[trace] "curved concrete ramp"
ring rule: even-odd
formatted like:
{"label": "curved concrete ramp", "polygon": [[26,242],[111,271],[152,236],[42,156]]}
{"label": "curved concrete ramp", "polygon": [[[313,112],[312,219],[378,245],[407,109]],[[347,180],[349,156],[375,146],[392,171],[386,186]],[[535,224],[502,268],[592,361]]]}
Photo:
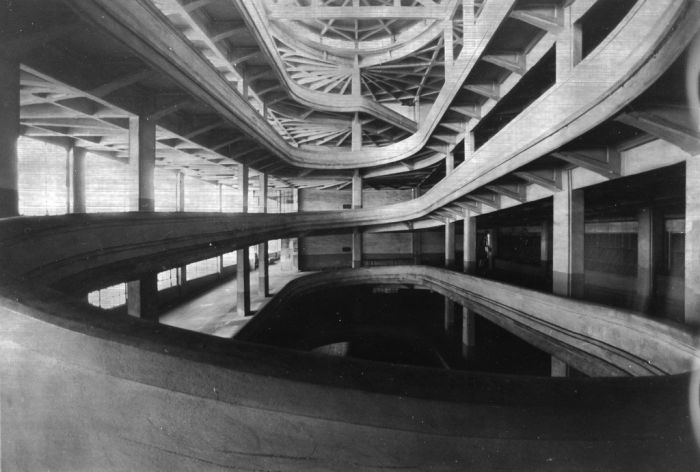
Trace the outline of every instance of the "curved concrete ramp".
{"label": "curved concrete ramp", "polygon": [[220,339],[85,309],[53,293],[8,286],[0,289],[0,356],[3,470],[164,470],[281,470],[285,471],[368,470],[697,470],[699,463],[688,415],[689,375],[638,378],[560,379],[491,376],[323,357]]}

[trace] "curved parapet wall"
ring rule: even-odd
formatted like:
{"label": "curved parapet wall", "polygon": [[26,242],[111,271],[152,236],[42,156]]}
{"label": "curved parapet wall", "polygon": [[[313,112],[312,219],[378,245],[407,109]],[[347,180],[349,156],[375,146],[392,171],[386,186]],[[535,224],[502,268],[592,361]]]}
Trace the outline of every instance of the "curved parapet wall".
{"label": "curved parapet wall", "polygon": [[[538,100],[529,107],[476,153],[470,163],[478,163],[480,174],[515,156],[528,162],[560,146],[611,117],[642,92],[662,74],[686,46],[696,31],[699,7],[696,1],[640,0],[639,4],[605,41]],[[430,111],[413,135],[397,143],[380,148],[330,152],[324,147],[294,148],[270,128],[268,123],[251,108],[226,81],[213,71],[206,59],[166,25],[154,9],[142,1],[132,0],[127,7],[119,2],[79,2],[73,5],[80,13],[96,21],[142,55],[150,63],[166,72],[184,88],[291,164],[307,168],[346,169],[376,166],[393,163],[412,156],[425,146],[501,22],[506,18],[513,1],[487,1],[475,27],[476,47],[464,49],[453,65],[456,81],[449,87],[444,87]],[[524,141],[512,139],[513,135],[527,137]],[[497,159],[491,165],[494,149]]]}
{"label": "curved parapet wall", "polygon": [[699,359],[700,336],[691,334],[690,330],[621,310],[542,293],[438,268],[419,266],[398,266],[356,269],[314,274],[289,282],[235,337],[241,340],[256,341],[264,337],[265,327],[284,312],[283,308],[299,296],[321,291],[329,287],[369,284],[407,284],[430,289],[456,301],[581,371],[592,376],[625,375],[658,375],[688,372]]}
{"label": "curved parapet wall", "polygon": [[3,470],[281,470],[285,471],[410,469],[435,470],[696,470],[699,464],[688,414],[688,375],[619,379],[559,379],[494,376],[321,357],[217,338],[82,308],[50,292],[7,285],[0,287],[0,364],[2,408]]}

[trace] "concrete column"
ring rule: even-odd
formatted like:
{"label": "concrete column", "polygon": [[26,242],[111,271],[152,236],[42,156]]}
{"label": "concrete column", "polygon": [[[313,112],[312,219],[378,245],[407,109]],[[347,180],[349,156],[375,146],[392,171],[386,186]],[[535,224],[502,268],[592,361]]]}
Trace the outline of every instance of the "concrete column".
{"label": "concrete column", "polygon": [[641,312],[650,312],[654,291],[654,282],[656,270],[659,267],[663,250],[663,240],[664,236],[663,217],[658,210],[651,208],[642,208],[638,214],[638,246],[636,292],[635,309]]}
{"label": "concrete column", "polygon": [[686,203],[685,226],[685,277],[684,281],[685,287],[685,323],[700,326],[700,204],[700,156],[694,156],[686,159]]}
{"label": "concrete column", "polygon": [[185,212],[185,174],[182,172],[177,172],[176,191],[176,203],[177,211],[181,212]]}
{"label": "concrete column", "polygon": [[[247,248],[237,250],[237,313],[239,317],[250,316],[250,273],[249,248]],[[248,213],[248,178],[249,172],[247,164],[240,164],[239,167],[238,179],[242,205],[242,213]]]}
{"label": "concrete column", "polygon": [[87,150],[76,146],[72,147],[73,171],[72,187],[73,213],[86,213],[86,189],[85,172],[86,162],[85,162]]}
{"label": "concrete column", "polygon": [[570,74],[575,66],[581,61],[582,55],[582,32],[581,27],[573,22],[571,5],[563,8],[563,27],[557,38],[556,49],[556,78],[557,82],[561,82]]}
{"label": "concrete column", "polygon": [[446,219],[445,226],[445,268],[450,269],[454,269],[455,265],[455,223],[450,219]]}
{"label": "concrete column", "polygon": [[19,98],[20,82],[19,62],[0,60],[0,218],[19,215],[18,186],[18,166],[17,143],[20,133],[20,102]]}
{"label": "concrete column", "polygon": [[477,238],[476,229],[476,219],[470,210],[465,210],[463,244],[463,272],[469,274],[475,274],[477,262],[476,257]]}
{"label": "concrete column", "polygon": [[357,98],[361,96],[361,71],[359,65],[359,59],[358,55],[355,55],[353,63],[353,67],[351,79],[351,92],[352,96]]}
{"label": "concrete column", "polygon": [[149,273],[144,275],[138,280],[127,282],[127,311],[129,315],[146,320],[157,322],[159,318],[158,303],[157,273]]}
{"label": "concrete column", "polygon": [[[363,237],[360,228],[354,228],[352,240],[352,268],[358,268],[362,267],[363,255]],[[359,170],[355,170],[352,181],[352,208],[357,209],[362,208],[363,203],[362,196],[363,181]]]}
{"label": "concrete column", "polygon": [[154,183],[155,165],[155,149],[156,127],[155,120],[150,120],[145,116],[129,118],[129,162],[133,184],[131,196],[131,211],[155,212],[155,187]]}
{"label": "concrete column", "polygon": [[563,361],[551,355],[551,377],[569,377],[569,366]]}
{"label": "concrete column", "polygon": [[239,317],[250,316],[250,273],[249,250],[247,246],[246,248],[237,250],[237,313]]}
{"label": "concrete column", "polygon": [[[476,218],[470,210],[465,210],[463,246],[463,272],[469,274],[474,274],[476,271],[476,248],[477,244],[476,223]],[[476,343],[475,336],[475,313],[467,307],[462,307],[462,352],[464,357],[467,358]]]}
{"label": "concrete column", "polygon": [[[413,264],[417,265],[421,264],[422,260],[422,248],[421,250],[422,240],[421,233],[412,226],[411,228],[412,234],[412,248]],[[417,199],[420,195],[420,187],[416,187],[412,189],[412,199]]]}
{"label": "concrete column", "polygon": [[[445,267],[449,269],[454,269],[455,265],[455,224],[451,219],[447,219],[445,225]],[[445,159],[446,176],[451,174],[454,170],[454,156],[449,147],[447,145],[445,149],[446,161]]]}
{"label": "concrete column", "polygon": [[474,132],[469,130],[469,123],[466,124],[467,130],[465,135],[464,144],[464,148],[465,162],[471,160],[476,149]]}
{"label": "concrete column", "polygon": [[351,150],[355,151],[362,149],[362,125],[359,117],[359,113],[355,113],[352,123],[351,128]]}
{"label": "concrete column", "polygon": [[573,190],[572,185],[572,173],[569,169],[562,177],[562,191],[555,193],[553,197],[553,262],[553,294],[578,298],[583,297],[584,279],[584,197],[583,190]]}
{"label": "concrete column", "polygon": [[249,169],[247,164],[239,164],[238,169],[238,176],[239,190],[242,200],[242,204],[241,213],[248,213],[248,187]]}
{"label": "concrete column", "polygon": [[[259,265],[258,272],[258,292],[260,296],[265,297],[269,296],[269,272],[268,249],[268,241],[258,244]],[[260,213],[267,213],[268,176],[264,173],[259,175],[260,197]]]}
{"label": "concrete column", "polygon": [[452,71],[454,63],[454,38],[453,25],[452,21],[446,21],[444,28],[444,45],[443,49],[444,53],[444,60],[445,76],[447,77]]}

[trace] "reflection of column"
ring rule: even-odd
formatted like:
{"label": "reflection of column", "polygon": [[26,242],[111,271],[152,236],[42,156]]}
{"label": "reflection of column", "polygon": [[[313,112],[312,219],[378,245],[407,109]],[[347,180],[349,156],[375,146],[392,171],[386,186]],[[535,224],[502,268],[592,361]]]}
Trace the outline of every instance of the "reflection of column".
{"label": "reflection of column", "polygon": [[[259,269],[258,267],[258,292],[260,296],[265,297],[269,296],[269,272],[268,249],[268,241],[258,244]],[[262,172],[259,176],[260,198],[259,211],[262,213],[267,213],[268,175]]]}
{"label": "reflection of column", "polygon": [[691,156],[686,161],[686,203],[685,228],[685,322],[694,325],[700,325],[700,204],[700,156]]}
{"label": "reflection of column", "polygon": [[149,273],[143,275],[139,280],[127,282],[127,311],[129,315],[146,320],[157,322],[159,318],[158,305],[157,273]]}
{"label": "reflection of column", "polygon": [[551,356],[551,377],[569,377],[569,366],[563,361],[559,359],[554,356]]}
{"label": "reflection of column", "polygon": [[551,227],[548,221],[544,221],[541,226],[540,245],[540,263],[546,278],[549,274],[549,260],[551,248]]}
{"label": "reflection of column", "polygon": [[73,167],[73,190],[72,194],[73,200],[73,213],[86,213],[86,199],[85,188],[86,184],[85,180],[86,154],[87,151],[83,148],[77,147],[72,147]]}
{"label": "reflection of column", "polygon": [[654,281],[655,275],[663,249],[663,217],[658,210],[650,208],[642,208],[638,214],[638,246],[637,265],[636,298],[635,309],[642,312],[650,312],[654,291]]}
{"label": "reflection of column", "polygon": [[18,166],[17,143],[20,133],[20,80],[19,62],[0,60],[0,218],[19,215],[18,198]]}

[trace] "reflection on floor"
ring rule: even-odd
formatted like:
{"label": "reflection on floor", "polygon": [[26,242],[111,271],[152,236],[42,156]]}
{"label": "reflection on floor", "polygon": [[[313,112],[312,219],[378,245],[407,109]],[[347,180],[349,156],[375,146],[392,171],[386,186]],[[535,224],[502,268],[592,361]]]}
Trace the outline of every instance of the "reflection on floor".
{"label": "reflection on floor", "polygon": [[[234,278],[223,283],[199,296],[163,313],[160,318],[160,323],[222,337],[232,337],[251,317],[240,318],[236,311],[237,296],[236,279]],[[295,270],[283,270],[280,263],[269,265],[269,283],[270,293],[274,294],[291,280],[306,274]],[[251,310],[254,313],[270,299],[262,297],[258,294],[258,270],[250,272]]]}

